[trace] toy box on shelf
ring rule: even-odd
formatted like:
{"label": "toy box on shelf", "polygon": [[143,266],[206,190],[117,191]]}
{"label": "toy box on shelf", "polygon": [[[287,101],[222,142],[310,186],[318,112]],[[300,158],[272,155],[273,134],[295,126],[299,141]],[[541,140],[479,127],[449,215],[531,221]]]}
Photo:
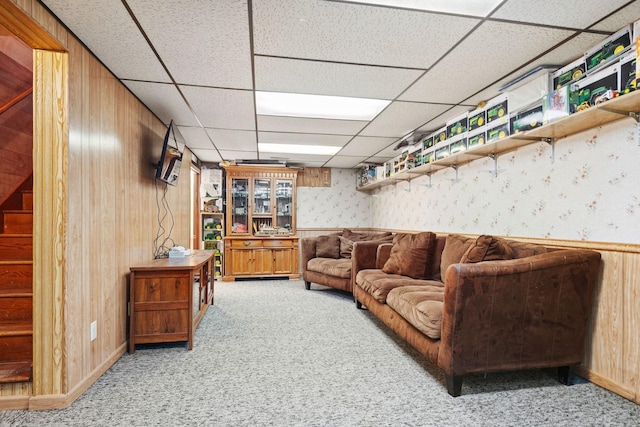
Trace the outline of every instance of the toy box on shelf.
{"label": "toy box on shelf", "polygon": [[473,131],[486,125],[486,108],[479,108],[468,113],[468,131]]}
{"label": "toy box on shelf", "polygon": [[469,132],[467,140],[467,146],[469,149],[484,144],[486,140],[486,127],[483,126],[474,130]]}
{"label": "toy box on shelf", "polygon": [[633,38],[632,33],[633,29],[633,25],[627,25],[585,53],[586,71],[590,72],[603,65],[607,62],[623,53],[631,47]]}
{"label": "toy box on shelf", "polygon": [[625,94],[636,90],[636,83],[637,79],[636,74],[637,60],[637,55],[635,49],[620,58],[620,79],[619,84],[620,94]]}
{"label": "toy box on shelf", "polygon": [[558,89],[553,91],[543,97],[543,124],[547,124],[572,114],[575,110],[577,103],[576,93],[572,89],[572,85],[566,85]]}
{"label": "toy box on shelf", "polygon": [[433,144],[435,147],[435,145],[443,143],[447,138],[447,130],[446,126],[445,126],[440,129],[439,129],[432,135],[433,137]]}
{"label": "toy box on shelf", "polygon": [[435,152],[435,161],[440,160],[450,156],[450,146],[447,144],[442,144],[438,147],[436,147]]}
{"label": "toy box on shelf", "polygon": [[508,117],[504,117],[493,121],[490,126],[487,127],[486,135],[486,139],[487,143],[500,139],[504,138],[509,135],[510,129],[510,121]]}
{"label": "toy box on shelf", "polygon": [[585,57],[581,57],[576,60],[568,64],[552,73],[552,89],[555,90],[574,82],[585,76],[586,70]]}
{"label": "toy box on shelf", "polygon": [[487,125],[493,126],[492,122],[496,121],[505,117],[508,116],[509,111],[508,100],[508,94],[503,94],[493,98],[487,102],[486,111],[486,117]]}
{"label": "toy box on shelf", "polygon": [[572,90],[577,93],[577,103],[576,112],[581,111],[617,96],[619,91],[619,84],[620,64],[616,63],[588,76],[574,84]]}
{"label": "toy box on shelf", "polygon": [[467,132],[454,136],[450,139],[449,144],[450,156],[467,150]]}
{"label": "toy box on shelf", "polygon": [[373,165],[366,165],[358,170],[357,179],[357,187],[365,186],[372,183],[376,181],[376,167]]}
{"label": "toy box on shelf", "polygon": [[543,111],[542,102],[530,108],[518,113],[516,113],[511,117],[510,122],[511,127],[510,132],[513,135],[525,131],[533,129],[542,125]]}
{"label": "toy box on shelf", "polygon": [[468,128],[468,113],[466,112],[446,122],[446,130],[447,138],[453,138],[453,137],[467,132]]}
{"label": "toy box on shelf", "polygon": [[430,135],[423,139],[422,150],[423,148],[423,153],[434,145],[434,135]]}

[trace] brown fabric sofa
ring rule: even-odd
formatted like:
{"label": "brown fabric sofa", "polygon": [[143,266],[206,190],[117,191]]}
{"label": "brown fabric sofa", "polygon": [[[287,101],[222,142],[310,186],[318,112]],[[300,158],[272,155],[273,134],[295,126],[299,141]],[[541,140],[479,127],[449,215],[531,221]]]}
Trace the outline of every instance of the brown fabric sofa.
{"label": "brown fabric sofa", "polygon": [[[580,364],[583,359],[585,339],[595,285],[599,277],[601,255],[596,251],[577,249],[553,249],[542,246],[483,236],[474,239],[456,235],[442,236],[431,235],[422,266],[422,277],[412,277],[402,274],[403,268],[420,262],[408,252],[400,250],[398,243],[375,245],[364,242],[355,244],[353,251],[354,265],[367,265],[360,259],[371,256],[371,251],[376,250],[375,266],[368,269],[354,269],[354,295],[358,309],[364,306],[435,365],[444,371],[448,393],[454,397],[460,395],[464,376],[479,373],[557,367],[560,381],[568,384],[569,366]],[[413,265],[413,273],[420,272]]]}
{"label": "brown fabric sofa", "polygon": [[322,236],[302,238],[300,242],[302,274],[306,289],[309,290],[312,282],[337,289],[352,292],[352,263],[351,254],[354,242],[372,241],[376,244],[370,248],[367,256],[363,256],[362,265],[358,265],[358,269],[370,268],[374,266],[376,252],[375,248],[378,244],[391,242],[393,237],[392,233],[386,232],[374,232],[370,233],[362,232],[353,232],[347,228],[340,232]]}

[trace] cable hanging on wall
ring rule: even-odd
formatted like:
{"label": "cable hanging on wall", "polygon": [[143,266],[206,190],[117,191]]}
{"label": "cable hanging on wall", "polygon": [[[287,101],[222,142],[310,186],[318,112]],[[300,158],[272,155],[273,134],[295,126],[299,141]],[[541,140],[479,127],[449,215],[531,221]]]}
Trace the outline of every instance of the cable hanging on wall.
{"label": "cable hanging on wall", "polygon": [[[161,198],[159,197],[158,180],[155,180],[156,199],[158,222],[158,230],[154,242],[154,258],[167,258],[169,254],[169,249],[176,245],[171,236],[174,225],[174,219],[166,198],[166,194],[169,186],[165,183]],[[168,233],[162,224],[168,216],[170,220],[170,227]],[[166,233],[166,237],[162,238]],[[159,243],[161,239],[163,240]]]}

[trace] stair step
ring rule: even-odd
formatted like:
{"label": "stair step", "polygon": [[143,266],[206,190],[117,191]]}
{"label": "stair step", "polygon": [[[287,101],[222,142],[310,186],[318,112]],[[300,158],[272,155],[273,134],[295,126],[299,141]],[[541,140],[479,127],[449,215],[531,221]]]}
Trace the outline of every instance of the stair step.
{"label": "stair step", "polygon": [[32,308],[33,304],[31,295],[23,295],[21,296],[4,296],[0,297],[0,329],[6,323],[32,323]]}
{"label": "stair step", "polygon": [[31,381],[32,373],[32,364],[31,360],[19,360],[21,361],[7,362],[0,362],[0,383],[7,383],[26,382]]}
{"label": "stair step", "polygon": [[0,233],[0,259],[7,260],[31,260],[33,257],[33,252],[32,235],[28,234],[4,235]]}
{"label": "stair step", "polygon": [[4,218],[3,233],[8,234],[31,234],[33,229],[33,212],[29,210],[5,210],[3,213]]}
{"label": "stair step", "polygon": [[16,289],[32,289],[33,275],[33,266],[32,261],[0,261],[0,292],[9,291]]}
{"label": "stair step", "polygon": [[25,360],[32,359],[33,355],[33,328],[31,324],[23,323],[15,323],[11,324],[4,324],[0,325],[0,362],[5,362],[19,360]]}
{"label": "stair step", "polygon": [[22,209],[25,210],[29,210],[29,211],[33,210],[33,192],[31,191],[26,191],[26,190],[22,192]]}

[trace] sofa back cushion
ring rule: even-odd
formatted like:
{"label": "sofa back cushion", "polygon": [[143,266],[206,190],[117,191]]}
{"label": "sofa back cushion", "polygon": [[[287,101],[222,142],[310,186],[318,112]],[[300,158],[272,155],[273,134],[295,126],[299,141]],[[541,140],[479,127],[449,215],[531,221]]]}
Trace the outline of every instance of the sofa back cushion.
{"label": "sofa back cushion", "polygon": [[475,239],[455,234],[451,234],[446,237],[445,244],[442,253],[440,270],[441,276],[441,280],[444,281],[447,268],[452,264],[459,263],[463,256],[469,248],[473,244]]}
{"label": "sofa back cushion", "polygon": [[324,236],[318,236],[316,239],[316,257],[337,259],[340,258],[340,241],[338,235],[328,235]]}
{"label": "sofa back cushion", "polygon": [[514,259],[527,257],[549,252],[545,246],[531,243],[513,241],[511,240],[507,240],[508,243],[513,252],[513,257]]}
{"label": "sofa back cushion", "polygon": [[436,234],[429,232],[423,232],[419,233],[399,233],[394,236],[391,250],[389,258],[382,268],[383,272],[391,274],[398,274],[416,279],[424,279],[430,277],[431,273],[430,270],[431,264],[430,259],[433,255],[436,242]]}
{"label": "sofa back cushion", "polygon": [[339,237],[340,245],[340,256],[344,258],[351,258],[353,247],[353,243],[359,241],[377,241],[381,243],[393,241],[393,235],[391,232],[373,233],[358,233],[345,229]]}
{"label": "sofa back cushion", "polygon": [[513,258],[513,251],[509,245],[508,241],[488,235],[480,235],[469,247],[462,257],[459,262],[464,263],[473,263],[492,260],[507,260]]}
{"label": "sofa back cushion", "polygon": [[436,238],[435,248],[433,254],[431,258],[431,276],[428,278],[432,280],[442,281],[440,272],[441,268],[441,262],[444,246],[446,242],[446,235],[441,235]]}

